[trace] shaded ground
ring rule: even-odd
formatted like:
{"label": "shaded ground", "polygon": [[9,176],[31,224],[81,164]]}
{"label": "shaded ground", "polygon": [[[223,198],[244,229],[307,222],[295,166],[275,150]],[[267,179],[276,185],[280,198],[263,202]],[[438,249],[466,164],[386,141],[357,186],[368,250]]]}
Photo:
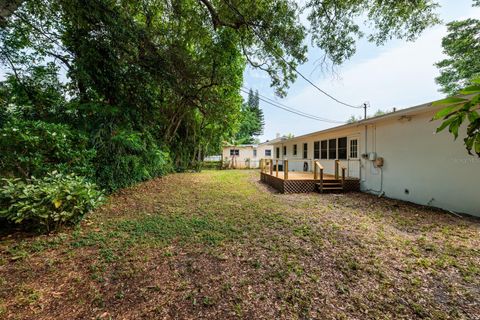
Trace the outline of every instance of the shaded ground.
{"label": "shaded ground", "polygon": [[148,182],[115,194],[106,206],[94,213],[78,227],[56,235],[27,237],[21,233],[0,238],[0,318],[11,319],[266,319],[480,319],[480,222],[472,218],[461,218],[439,211],[358,193],[343,195],[279,195],[258,182],[258,174],[250,171],[209,171],[198,174],[178,174]]}

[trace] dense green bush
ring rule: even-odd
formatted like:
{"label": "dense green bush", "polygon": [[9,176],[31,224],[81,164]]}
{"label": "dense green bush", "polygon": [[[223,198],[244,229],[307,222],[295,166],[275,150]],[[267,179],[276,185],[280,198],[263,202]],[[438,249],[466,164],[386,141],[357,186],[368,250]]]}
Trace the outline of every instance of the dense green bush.
{"label": "dense green bush", "polygon": [[159,147],[151,135],[147,133],[141,133],[131,130],[124,129],[115,131],[110,139],[102,137],[103,144],[97,144],[98,156],[95,162],[97,173],[97,183],[106,190],[111,191],[121,188],[130,186],[138,182],[161,176],[173,171],[173,165],[169,153]]}
{"label": "dense green bush", "polygon": [[40,179],[33,178],[27,182],[20,179],[2,179],[4,183],[0,187],[0,217],[14,224],[20,224],[26,227],[39,228],[48,231],[56,229],[60,226],[77,223],[90,211],[100,204],[103,200],[103,196],[95,184],[88,182],[85,178],[71,174],[64,174],[55,171]]}
{"label": "dense green bush", "polygon": [[47,173],[55,170],[61,172],[72,172],[83,176],[94,177],[94,168],[92,164],[93,157],[95,156],[95,151],[88,148],[88,139],[78,131],[71,129],[67,124],[57,124],[41,121],[23,120],[17,119],[7,122],[0,130],[0,172],[0,176],[20,177],[24,179],[28,179],[32,176],[41,177]]}

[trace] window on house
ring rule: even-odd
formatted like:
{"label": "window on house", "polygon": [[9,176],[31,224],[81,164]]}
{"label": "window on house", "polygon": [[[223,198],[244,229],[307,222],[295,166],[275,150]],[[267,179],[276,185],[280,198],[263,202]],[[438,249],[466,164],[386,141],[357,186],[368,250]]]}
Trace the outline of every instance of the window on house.
{"label": "window on house", "polygon": [[356,159],[357,157],[358,159],[358,141],[357,139],[354,139],[350,140],[350,158]]}
{"label": "window on house", "polygon": [[315,159],[319,159],[320,157],[320,143],[319,141],[315,141],[314,144],[314,154],[313,158]]}
{"label": "window on house", "polygon": [[347,159],[347,138],[345,137],[341,137],[343,138],[338,138],[338,159]]}
{"label": "window on house", "polygon": [[253,157],[257,157],[257,150],[255,149],[253,149]]}
{"label": "window on house", "polygon": [[336,139],[330,139],[328,143],[329,145],[329,159],[336,159],[337,154],[336,151]]}
{"label": "window on house", "polygon": [[278,146],[276,149],[276,158],[279,158],[280,154],[280,149]]}
{"label": "window on house", "polygon": [[286,156],[287,154],[287,147],[285,146],[283,146],[283,155]]}
{"label": "window on house", "polygon": [[303,158],[306,159],[307,159],[308,155],[308,145],[309,144],[305,143],[303,145]]}
{"label": "window on house", "polygon": [[323,140],[322,142],[321,140],[321,159],[328,159],[328,142],[327,140]]}
{"label": "window on house", "polygon": [[270,157],[271,155],[271,151],[272,150],[268,149],[266,150],[265,151],[265,156]]}
{"label": "window on house", "polygon": [[239,156],[239,149],[230,149],[230,155],[233,156]]}
{"label": "window on house", "polygon": [[293,146],[293,155],[297,155],[297,144],[296,144],[294,145]]}

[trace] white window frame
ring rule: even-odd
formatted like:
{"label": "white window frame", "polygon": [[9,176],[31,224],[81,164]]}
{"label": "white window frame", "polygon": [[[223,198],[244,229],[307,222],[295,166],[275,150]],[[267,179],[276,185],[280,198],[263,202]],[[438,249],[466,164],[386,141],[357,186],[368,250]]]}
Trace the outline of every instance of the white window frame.
{"label": "white window frame", "polygon": [[[357,137],[352,137],[348,139],[348,159],[359,159],[359,138]],[[352,155],[352,151],[353,151],[352,147],[355,146],[355,153],[353,157]],[[355,141],[355,143],[351,143],[354,141]]]}

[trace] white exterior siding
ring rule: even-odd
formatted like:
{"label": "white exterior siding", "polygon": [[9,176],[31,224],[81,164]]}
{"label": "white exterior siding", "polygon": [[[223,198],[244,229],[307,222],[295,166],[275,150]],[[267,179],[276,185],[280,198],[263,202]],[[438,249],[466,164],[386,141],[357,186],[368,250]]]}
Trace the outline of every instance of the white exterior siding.
{"label": "white exterior siding", "polygon": [[[262,144],[257,146],[257,160],[266,158],[267,159],[271,159],[273,155],[273,147],[270,145],[266,144]],[[268,149],[270,152],[270,156],[268,156],[266,152]]]}
{"label": "white exterior siding", "polygon": [[[305,137],[304,139],[300,139],[286,140],[280,143],[274,145],[274,155],[273,160],[280,159],[278,160],[289,159],[289,171],[303,171],[305,161],[308,165],[308,171],[312,171],[312,160],[318,160],[324,167],[324,172],[328,174],[334,174],[334,159],[314,159],[314,142],[319,141],[347,137],[347,141],[354,138],[358,140],[358,158],[363,151],[359,128],[349,128],[332,132]],[[348,141],[347,144],[347,160],[341,160],[343,165],[350,168],[350,174],[346,174],[354,177],[359,177],[359,160],[349,159],[349,154]],[[307,158],[303,158],[303,144],[307,142]],[[297,146],[297,154],[293,156],[293,150],[295,143]],[[283,154],[283,147],[287,146],[287,153],[285,157]],[[276,152],[278,146],[280,151],[280,155],[278,159]]]}
{"label": "white exterior siding", "polygon": [[[374,166],[373,161],[363,158],[359,161],[341,160],[342,165],[350,167],[346,175],[357,176],[361,173],[361,190],[377,194],[381,193],[388,197],[473,215],[480,216],[480,158],[467,154],[461,138],[455,141],[449,132],[434,133],[440,122],[431,122],[430,120],[438,108],[422,107],[406,112],[398,112],[383,118],[371,119],[360,123],[327,130],[279,142],[274,145],[274,152],[278,146],[280,153],[278,160],[288,159],[290,172],[302,170],[304,161],[308,162],[310,172],[314,149],[314,141],[345,137],[358,139],[358,157],[365,153],[376,152],[378,157],[384,157],[384,164],[381,169]],[[319,159],[320,163],[325,167],[324,173],[334,173],[334,160]],[[303,159],[303,142],[308,144],[307,159]],[[297,156],[292,154],[294,144],[297,144]],[[282,155],[283,146],[287,146],[287,156]],[[365,125],[367,129],[367,138],[365,141]],[[277,159],[276,151],[272,159]]]}
{"label": "white exterior siding", "polygon": [[[385,159],[383,170],[383,190],[388,197],[409,201],[424,205],[429,205],[449,210],[480,216],[480,159],[467,154],[461,138],[454,142],[449,132],[434,133],[440,122],[430,122],[433,112],[413,116],[410,121],[406,120],[396,120],[382,121],[368,127],[369,143],[367,147],[369,151],[376,151],[380,157]],[[380,171],[374,168],[371,161],[366,161],[363,180],[361,184],[364,190],[380,190],[381,176]]]}
{"label": "white exterior siding", "polygon": [[[272,158],[265,155],[265,150],[272,150],[272,146],[270,145],[263,144],[258,146],[252,145],[227,146],[223,148],[222,154],[223,162],[228,162],[228,166],[234,168],[258,168],[260,163],[260,159],[267,158]],[[239,150],[239,155],[237,156],[229,154],[232,149]]]}

